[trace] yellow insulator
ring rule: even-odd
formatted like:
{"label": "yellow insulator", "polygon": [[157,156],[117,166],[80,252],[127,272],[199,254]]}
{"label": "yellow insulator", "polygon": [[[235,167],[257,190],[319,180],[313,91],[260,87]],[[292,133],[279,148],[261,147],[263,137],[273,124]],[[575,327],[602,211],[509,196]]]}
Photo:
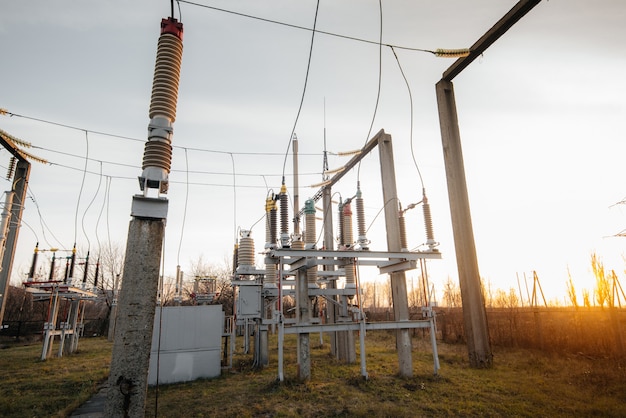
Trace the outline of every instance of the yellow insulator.
{"label": "yellow insulator", "polygon": [[468,48],[454,49],[443,49],[439,48],[434,51],[435,56],[439,57],[448,58],[457,58],[466,57],[470,54],[470,50]]}

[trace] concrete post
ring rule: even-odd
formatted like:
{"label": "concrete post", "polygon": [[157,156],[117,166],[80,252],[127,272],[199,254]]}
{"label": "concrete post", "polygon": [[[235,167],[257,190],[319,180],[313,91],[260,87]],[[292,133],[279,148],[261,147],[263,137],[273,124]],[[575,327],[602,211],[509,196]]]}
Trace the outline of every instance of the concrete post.
{"label": "concrete post", "polygon": [[[385,134],[380,137],[378,146],[379,151],[384,204],[388,252],[401,252],[400,224],[398,214],[398,202],[391,135]],[[395,321],[409,320],[409,311],[405,271],[390,273],[394,317]],[[398,352],[399,370],[399,375],[403,377],[413,377],[411,336],[408,329],[398,329],[396,337],[396,344]]]}
{"label": "concrete post", "polygon": [[23,209],[26,198],[30,169],[31,165],[28,161],[20,159],[17,163],[15,171],[12,191],[14,192],[11,208],[10,222],[5,243],[5,248],[2,260],[0,275],[0,326],[3,319],[13,263],[14,256],[17,245],[22,216]]}
{"label": "concrete post", "polygon": [[116,326],[105,413],[105,417],[117,417],[122,416],[139,417],[144,415],[147,392],[148,372],[157,295],[165,225],[164,219],[147,219],[133,218],[130,223],[126,251],[123,277],[117,309],[117,321]]}
{"label": "concrete post", "polygon": [[[310,324],[310,317],[307,276],[306,269],[299,269],[296,276],[297,310],[297,317],[298,325]],[[303,380],[310,379],[311,375],[310,348],[310,333],[298,333],[298,379]]]}
{"label": "concrete post", "polygon": [[[331,188],[329,186],[324,188],[322,193],[323,211],[324,249],[330,251],[334,250],[334,238],[332,214]],[[327,323],[332,324],[336,322],[336,307],[334,303],[330,303],[326,302],[326,315]],[[337,356],[337,332],[329,332],[330,342],[330,351],[332,355]],[[327,288],[336,289],[336,280],[328,280]],[[325,271],[334,270],[334,265],[324,265],[323,268]],[[332,296],[333,300],[337,300],[335,296]]]}
{"label": "concrete post", "polygon": [[464,167],[453,85],[450,81],[442,80],[436,84],[436,90],[449,199],[463,310],[465,332],[467,340],[470,366],[477,368],[492,367],[492,354],[490,346],[486,314],[482,292],[474,239]]}
{"label": "concrete post", "polygon": [[74,353],[77,346],[77,341],[79,337],[77,328],[80,311],[80,299],[72,299],[70,302],[70,311],[68,315],[68,327],[71,333],[65,336],[64,346],[63,350],[63,354],[66,355]]}

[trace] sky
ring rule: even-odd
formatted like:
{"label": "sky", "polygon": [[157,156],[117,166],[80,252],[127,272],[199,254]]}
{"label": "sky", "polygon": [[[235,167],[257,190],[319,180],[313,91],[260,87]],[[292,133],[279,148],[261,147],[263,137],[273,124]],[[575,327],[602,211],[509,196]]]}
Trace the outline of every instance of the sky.
{"label": "sky", "polygon": [[[184,50],[174,134],[164,258],[164,275],[173,276],[178,264],[185,271],[197,259],[221,265],[230,260],[238,229],[252,229],[258,254],[265,241],[264,206],[268,192],[279,193],[282,174],[293,197],[292,156],[287,150],[294,129],[299,142],[300,202],[313,195],[320,180],[325,137],[331,170],[349,160],[336,154],[358,149],[381,128],[392,136],[399,198],[404,206],[421,201],[422,182],[427,191],[442,260],[429,261],[429,276],[439,294],[447,278],[458,279],[434,86],[454,60],[406,49],[468,48],[517,2],[500,0],[390,1],[382,2],[382,41],[398,48],[376,46],[381,33],[379,1],[320,1],[316,16],[317,1],[199,1],[195,4],[181,2],[173,14],[184,23]],[[516,288],[536,270],[546,297],[564,303],[569,270],[579,293],[595,286],[589,257],[596,252],[607,268],[624,277],[624,238],[614,236],[626,228],[626,206],[617,203],[624,199],[626,92],[626,6],[620,0],[549,0],[538,5],[454,80],[455,93],[480,275],[496,289]],[[0,107],[10,113],[0,117],[0,129],[33,145],[29,151],[50,164],[33,163],[11,283],[25,280],[34,247],[70,249],[75,241],[82,254],[88,249],[93,256],[109,242],[126,245],[132,195],[140,193],[137,183],[149,119],[148,114],[160,20],[170,15],[170,2],[108,0],[95,2],[31,0],[5,3],[0,19]],[[371,154],[333,189],[335,199],[353,196],[360,180],[372,249],[385,251],[384,216],[376,216],[383,206],[377,153]],[[410,249],[425,243],[421,209],[406,212]],[[315,24],[317,30],[373,41],[369,43],[318,33],[305,30]],[[9,152],[0,151],[0,170],[9,166]],[[46,269],[51,253],[43,251],[39,266]],[[374,272],[365,279],[385,280]],[[6,191],[11,181],[0,180]]]}

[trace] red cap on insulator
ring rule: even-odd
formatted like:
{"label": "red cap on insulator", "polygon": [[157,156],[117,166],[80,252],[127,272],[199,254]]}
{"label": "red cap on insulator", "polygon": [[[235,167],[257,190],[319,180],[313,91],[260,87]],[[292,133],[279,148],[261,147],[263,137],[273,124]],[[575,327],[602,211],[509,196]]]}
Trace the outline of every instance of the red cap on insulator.
{"label": "red cap on insulator", "polygon": [[343,205],[343,214],[346,215],[352,215],[351,207],[350,202],[348,202]]}
{"label": "red cap on insulator", "polygon": [[182,42],[183,36],[183,24],[176,19],[171,17],[166,19],[162,19],[161,26],[161,34],[169,33],[174,35],[178,37]]}

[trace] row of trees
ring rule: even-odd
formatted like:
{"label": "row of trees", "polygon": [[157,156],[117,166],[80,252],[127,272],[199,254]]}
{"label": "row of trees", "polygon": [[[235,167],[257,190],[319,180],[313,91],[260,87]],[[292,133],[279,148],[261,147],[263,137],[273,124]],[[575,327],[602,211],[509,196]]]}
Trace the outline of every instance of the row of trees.
{"label": "row of trees", "polygon": [[[176,303],[190,305],[195,303],[194,295],[200,293],[212,293],[216,295],[212,303],[221,304],[227,314],[233,313],[234,297],[234,290],[231,284],[232,267],[227,259],[220,265],[206,261],[200,256],[189,264],[185,280],[181,289],[176,289],[176,281],[174,277],[164,277],[160,303],[167,306]],[[102,248],[97,254],[99,276],[97,282],[98,300],[90,303],[86,316],[108,320],[115,295],[115,289],[119,288],[123,272],[124,248],[120,245],[114,244]],[[567,283],[568,296],[572,307],[590,306],[608,307],[621,306],[622,300],[626,300],[622,287],[614,270],[608,272],[597,255],[591,254],[591,267],[596,279],[595,289],[582,291],[583,298],[582,303],[578,300],[572,277]],[[436,299],[433,288],[422,276],[412,277],[407,278],[409,306],[413,308],[424,306],[429,302],[450,308],[458,308],[462,306],[461,294],[458,282],[449,277],[443,285],[441,301]],[[7,300],[5,320],[22,322],[47,320],[47,304],[34,302],[30,296],[21,287],[11,287]],[[383,310],[392,306],[392,297],[388,279],[362,283],[361,287],[362,293],[359,301],[366,310]],[[528,294],[526,299],[518,290],[512,288],[508,290],[496,289],[488,282],[482,284],[486,308],[513,308],[531,305]],[[94,283],[95,263],[93,255],[90,261],[88,287]],[[548,303],[544,299],[540,300],[540,285],[537,278],[537,293],[533,292],[535,306]],[[85,264],[78,262],[75,277],[83,277]],[[46,280],[49,273],[41,269],[38,280]],[[182,296],[181,300],[176,299],[178,295]]]}

